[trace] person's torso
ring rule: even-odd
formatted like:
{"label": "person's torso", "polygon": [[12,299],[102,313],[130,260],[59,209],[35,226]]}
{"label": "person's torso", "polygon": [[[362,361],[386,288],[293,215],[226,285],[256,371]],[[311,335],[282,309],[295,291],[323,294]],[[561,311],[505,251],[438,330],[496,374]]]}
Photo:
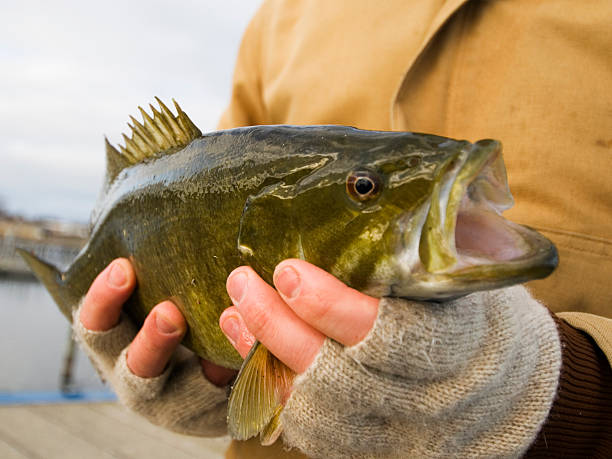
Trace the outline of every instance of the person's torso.
{"label": "person's torso", "polygon": [[536,296],[555,311],[572,310],[612,316],[612,292],[605,287],[612,275],[612,180],[607,176],[612,167],[612,47],[612,3],[601,1],[578,5],[570,0],[535,2],[528,0],[496,1],[393,1],[374,4],[365,0],[346,2],[305,1],[266,4],[266,27],[261,30],[260,61],[261,95],[266,112],[259,124],[344,124],[366,129],[411,130],[470,140],[493,137],[502,141],[511,189],[516,202],[506,217],[538,229],[554,241],[560,252],[560,266],[549,279],[529,283]]}

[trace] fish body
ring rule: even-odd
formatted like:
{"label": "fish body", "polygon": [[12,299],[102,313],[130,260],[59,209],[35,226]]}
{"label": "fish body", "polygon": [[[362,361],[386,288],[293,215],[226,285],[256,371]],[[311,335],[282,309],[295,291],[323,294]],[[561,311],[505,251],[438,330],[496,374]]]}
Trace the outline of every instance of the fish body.
{"label": "fish body", "polygon": [[[172,300],[184,315],[189,328],[183,343],[199,356],[225,367],[237,369],[244,363],[217,326],[220,314],[230,304],[224,285],[228,274],[239,265],[250,265],[270,283],[275,265],[286,258],[301,258],[323,268],[351,286],[370,295],[440,300],[549,275],[557,263],[554,245],[533,230],[506,221],[500,214],[513,203],[508,191],[499,142],[488,140],[472,143],[426,134],[368,131],[342,126],[253,126],[201,135],[177,105],[178,115],[173,118],[180,132],[164,144],[164,126],[172,125],[169,112],[164,106],[154,117],[137,124],[121,153],[108,145],[108,178],[92,219],[91,235],[79,255],[64,272],[24,252],[23,256],[54,297],[68,319],[98,273],[116,257],[126,257],[132,262],[139,285],[124,308],[136,323],[141,323],[153,306],[164,300]],[[230,432],[240,439],[268,429],[267,443],[278,436],[278,395],[265,410],[252,402],[247,409],[245,400],[270,387],[248,388],[240,375],[233,392],[240,391],[240,399],[230,399]]]}

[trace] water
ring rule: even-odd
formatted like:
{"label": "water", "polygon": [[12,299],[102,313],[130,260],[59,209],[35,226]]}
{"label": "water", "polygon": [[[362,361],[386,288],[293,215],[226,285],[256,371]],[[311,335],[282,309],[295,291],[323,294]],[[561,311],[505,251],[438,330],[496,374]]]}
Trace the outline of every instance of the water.
{"label": "water", "polygon": [[[65,353],[68,347],[70,332],[69,324],[42,285],[33,279],[27,278],[0,277],[0,397],[0,403],[8,398],[23,398],[24,394],[29,395],[31,400],[49,398],[50,394],[58,394],[61,388],[61,375]],[[72,369],[72,389],[78,393],[108,393],[109,389],[103,384],[87,358],[77,346]]]}

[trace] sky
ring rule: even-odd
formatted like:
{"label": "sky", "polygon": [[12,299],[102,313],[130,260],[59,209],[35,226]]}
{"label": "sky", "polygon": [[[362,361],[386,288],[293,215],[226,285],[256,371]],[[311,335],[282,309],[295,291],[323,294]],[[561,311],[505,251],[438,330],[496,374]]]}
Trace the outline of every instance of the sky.
{"label": "sky", "polygon": [[105,166],[104,135],[113,144],[123,143],[121,133],[129,133],[127,122],[130,114],[140,119],[137,106],[147,107],[157,96],[168,103],[174,98],[203,132],[214,130],[218,119],[228,102],[234,63],[243,31],[262,0],[106,0],[102,2],[86,0],[18,1],[0,0],[0,158],[0,206],[12,213],[31,218],[41,217],[87,222],[102,184]]}

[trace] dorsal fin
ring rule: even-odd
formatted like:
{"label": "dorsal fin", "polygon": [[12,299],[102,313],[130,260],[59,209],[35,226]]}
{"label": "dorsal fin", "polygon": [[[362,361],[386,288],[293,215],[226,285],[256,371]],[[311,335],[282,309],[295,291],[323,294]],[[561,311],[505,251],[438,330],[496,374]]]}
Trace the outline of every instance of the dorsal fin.
{"label": "dorsal fin", "polygon": [[170,152],[187,145],[193,140],[201,136],[201,132],[189,118],[174,99],[172,99],[178,115],[173,114],[159,98],[155,97],[159,105],[159,110],[150,105],[153,114],[152,118],[142,107],[138,107],[144,120],[140,122],[130,115],[131,123],[127,123],[131,130],[131,136],[123,135],[125,146],[119,145],[119,151],[106,140],[107,168],[107,185],[111,183],[123,169],[151,157]]}
{"label": "dorsal fin", "polygon": [[105,138],[106,156],[107,160],[106,167],[107,179],[107,183],[110,183],[114,180],[121,170],[131,165],[131,163],[116,149],[112,146],[106,137]]}

